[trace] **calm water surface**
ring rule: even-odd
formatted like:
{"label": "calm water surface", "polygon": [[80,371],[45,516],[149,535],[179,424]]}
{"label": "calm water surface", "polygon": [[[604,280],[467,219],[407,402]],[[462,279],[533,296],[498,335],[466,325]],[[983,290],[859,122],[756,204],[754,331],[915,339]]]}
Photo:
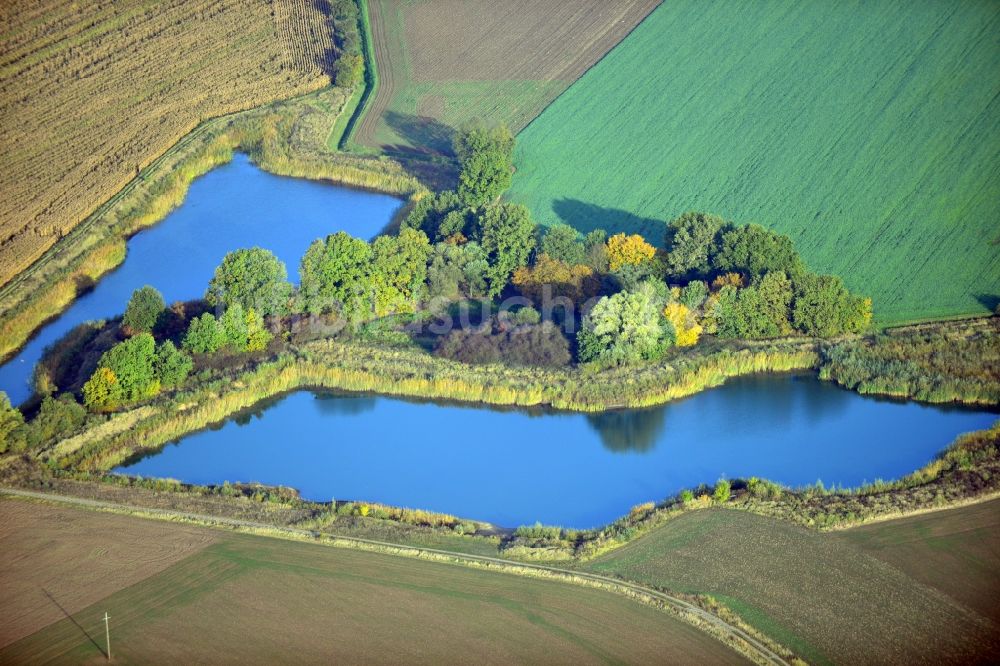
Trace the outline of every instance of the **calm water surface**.
{"label": "calm water surface", "polygon": [[897,478],[927,463],[959,433],[991,425],[996,414],[863,398],[807,376],[739,378],[721,387],[658,408],[594,415],[496,410],[385,398],[297,392],[206,431],[197,433],[117,471],[146,476],[170,477],[198,484],[253,481],[297,487],[307,499],[351,499],[428,509],[510,526],[538,522],[583,528],[605,524],[640,502],[664,498],[686,488],[725,477],[763,476],[793,486],[816,482],[852,486],[871,480]]}
{"label": "calm water surface", "polygon": [[291,278],[295,280],[300,259],[313,239],[342,230],[360,238],[374,237],[389,221],[402,202],[394,197],[357,191],[318,182],[271,175],[255,167],[245,155],[237,154],[231,162],[194,181],[183,204],[155,226],[139,233],[129,241],[127,259],[117,270],[101,279],[93,291],[79,299],[57,319],[46,326],[19,354],[0,367],[0,390],[6,391],[15,405],[29,398],[32,370],[46,347],[85,321],[107,318],[122,313],[133,290],[148,283],[161,291],[168,303],[202,296],[215,268],[227,252],[244,247],[260,246],[270,250],[286,263]]}

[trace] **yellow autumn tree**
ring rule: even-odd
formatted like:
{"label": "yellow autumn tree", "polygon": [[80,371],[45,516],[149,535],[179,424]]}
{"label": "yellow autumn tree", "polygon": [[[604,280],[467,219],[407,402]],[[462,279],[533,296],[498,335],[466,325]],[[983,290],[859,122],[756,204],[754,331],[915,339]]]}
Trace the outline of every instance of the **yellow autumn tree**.
{"label": "yellow autumn tree", "polygon": [[585,265],[572,265],[543,253],[539,255],[533,267],[521,267],[514,272],[511,283],[525,296],[538,304],[542,303],[545,285],[550,285],[550,297],[566,296],[575,302],[579,302],[597,294],[600,288],[600,283],[592,268]]}
{"label": "yellow autumn tree", "polygon": [[121,401],[121,388],[116,375],[110,368],[100,366],[83,386],[84,404],[93,411],[97,412],[114,410]]}
{"label": "yellow autumn tree", "polygon": [[718,291],[727,286],[732,286],[738,288],[742,288],[744,285],[744,281],[743,276],[739,273],[731,272],[717,276],[713,281],[711,285],[712,291]]}
{"label": "yellow autumn tree", "polygon": [[697,343],[703,328],[688,307],[678,302],[671,302],[664,308],[664,316],[674,326],[676,337],[675,344],[679,347],[691,346]]}
{"label": "yellow autumn tree", "polygon": [[656,252],[655,248],[640,235],[636,234],[627,237],[623,232],[609,238],[607,242],[607,250],[610,270],[614,271],[626,265],[637,265],[650,260],[654,257]]}

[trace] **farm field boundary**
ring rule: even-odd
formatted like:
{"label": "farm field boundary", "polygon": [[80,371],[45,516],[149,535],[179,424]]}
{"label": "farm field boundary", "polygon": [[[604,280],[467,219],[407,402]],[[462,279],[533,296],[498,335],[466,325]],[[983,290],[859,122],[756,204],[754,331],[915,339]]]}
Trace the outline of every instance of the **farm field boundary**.
{"label": "farm field boundary", "polygon": [[510,200],[527,206],[540,224],[566,222],[585,232],[597,227],[663,239],[665,223],[692,209],[716,214],[740,223],[759,223],[789,235],[812,269],[841,276],[851,289],[872,296],[876,324],[883,325],[992,312],[1000,298],[1000,248],[993,204],[1000,195],[1000,170],[996,168],[999,52],[993,37],[1000,28],[1000,7],[986,3],[951,5],[894,1],[879,4],[774,2],[764,6],[685,0],[661,4],[622,42],[562,94],[518,135]]}
{"label": "farm field boundary", "polygon": [[0,494],[28,500],[67,504],[89,509],[183,523],[224,528],[241,533],[311,542],[325,545],[414,558],[494,571],[540,579],[559,581],[612,592],[639,602],[669,611],[672,615],[713,635],[757,663],[772,664],[788,664],[786,660],[773,649],[754,636],[684,599],[633,583],[598,574],[540,565],[517,563],[506,560],[426,548],[421,548],[348,537],[324,537],[312,531],[289,528],[279,528],[261,523],[164,510],[145,509],[99,501],[10,488],[0,488]]}
{"label": "farm field boundary", "polygon": [[449,155],[451,133],[464,122],[476,118],[492,123],[505,122],[516,131],[522,127],[626,35],[657,4],[657,0],[633,0],[611,3],[589,0],[557,6],[523,0],[504,3],[473,4],[453,2],[399,4],[380,0],[370,0],[374,58],[380,76],[379,86],[353,137],[357,143],[393,154]]}

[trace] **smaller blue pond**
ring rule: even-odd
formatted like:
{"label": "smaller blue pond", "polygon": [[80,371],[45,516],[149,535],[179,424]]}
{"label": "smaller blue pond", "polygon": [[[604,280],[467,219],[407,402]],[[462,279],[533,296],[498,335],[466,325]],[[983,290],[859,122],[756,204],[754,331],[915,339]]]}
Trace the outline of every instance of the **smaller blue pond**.
{"label": "smaller blue pond", "polygon": [[76,326],[87,321],[107,318],[122,313],[133,291],[147,283],[159,289],[168,303],[202,297],[217,265],[228,251],[256,245],[271,250],[287,265],[291,279],[295,279],[301,257],[314,239],[342,230],[357,237],[370,238],[382,230],[402,202],[393,197],[348,189],[319,182],[275,176],[256,168],[245,155],[237,154],[231,162],[194,181],[183,204],[158,224],[129,239],[127,259],[119,268],[99,281],[95,289],[77,300],[73,305],[47,326],[14,357],[0,367],[0,390],[6,391],[15,405],[30,397],[30,382],[35,364],[41,359],[44,349]]}
{"label": "smaller blue pond", "polygon": [[733,380],[722,387],[653,409],[619,411],[598,415],[495,410],[376,397],[298,392],[261,406],[214,429],[200,432],[117,471],[208,484],[255,481],[298,488],[306,498],[325,502],[332,498],[371,501],[444,512],[506,526],[540,522],[583,528],[606,524],[640,502],[660,499],[704,482],[757,475],[795,486],[817,482],[854,487],[868,480],[897,478],[927,463],[959,433],[986,427],[996,419],[996,414],[866,398],[806,376],[766,376]]}

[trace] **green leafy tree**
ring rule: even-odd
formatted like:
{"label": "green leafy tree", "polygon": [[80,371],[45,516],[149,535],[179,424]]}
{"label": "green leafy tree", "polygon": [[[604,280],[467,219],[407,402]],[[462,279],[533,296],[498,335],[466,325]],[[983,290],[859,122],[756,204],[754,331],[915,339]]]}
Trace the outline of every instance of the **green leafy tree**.
{"label": "green leafy tree", "polygon": [[300,291],[305,311],[314,314],[336,310],[346,317],[353,318],[369,315],[371,308],[371,299],[369,278],[372,260],[372,248],[366,241],[352,237],[344,232],[338,232],[311,244],[302,260],[300,268]]}
{"label": "green leafy tree", "polygon": [[480,219],[480,243],[488,262],[485,276],[488,287],[487,295],[494,297],[500,294],[507,285],[515,269],[526,265],[536,242],[535,227],[526,208],[520,205],[507,203],[501,203],[486,207]]}
{"label": "green leafy tree", "polygon": [[647,281],[632,291],[624,291],[602,298],[585,318],[578,340],[578,352],[582,361],[587,362],[597,361],[603,365],[625,365],[659,357],[674,342],[674,331],[662,315],[666,301],[663,291]]}
{"label": "green leafy tree", "polygon": [[588,233],[584,236],[585,263],[597,272],[602,273],[608,272],[610,265],[607,247],[607,242],[608,236],[606,231],[602,229],[595,229]]}
{"label": "green leafy tree", "polygon": [[713,499],[719,503],[725,503],[731,498],[731,485],[729,481],[725,479],[720,479],[715,486],[713,494]]}
{"label": "green leafy tree", "polygon": [[371,280],[374,291],[375,316],[382,316],[392,313],[415,311],[417,301],[422,297],[422,289],[427,276],[427,261],[432,249],[427,237],[422,231],[403,228],[397,236],[379,236],[372,244]]}
{"label": "green leafy tree", "polygon": [[866,329],[870,323],[872,313],[870,299],[854,295],[848,291],[839,277],[828,275],[817,275],[808,273],[798,277],[795,281],[794,298],[792,309],[792,321],[796,329],[813,336],[822,337],[830,337],[847,333],[857,333]]}
{"label": "green leafy tree", "polygon": [[[421,230],[431,239],[441,240],[459,231],[466,233],[466,216],[468,211],[457,193],[452,191],[444,191],[435,195],[425,196],[419,200],[401,224],[401,228],[407,228]],[[462,224],[461,229],[454,229],[457,219],[453,215],[448,223],[444,225],[444,219],[453,213],[458,213],[462,218]]]}
{"label": "green leafy tree", "polygon": [[226,344],[226,334],[212,313],[205,312],[199,317],[192,319],[183,340],[182,347],[187,351],[193,353],[214,353]]}
{"label": "green leafy tree", "polygon": [[246,316],[245,310],[238,302],[228,307],[218,321],[224,333],[225,339],[225,345],[234,351],[241,352],[246,350],[248,335]]}
{"label": "green leafy tree", "polygon": [[167,340],[158,347],[154,364],[154,370],[163,388],[174,388],[184,383],[193,368],[193,361],[189,355],[177,349],[173,342]]}
{"label": "green leafy tree", "polygon": [[364,61],[362,56],[358,54],[344,54],[337,58],[334,68],[334,81],[337,86],[348,88],[352,88],[361,82],[364,74]]}
{"label": "green leafy tree", "polygon": [[120,392],[120,398],[123,403],[129,403],[150,397],[159,391],[160,385],[155,368],[156,352],[154,338],[148,333],[141,333],[114,346],[103,354],[98,364],[98,369],[105,368],[111,371],[116,379]]}
{"label": "green leafy tree", "polygon": [[245,316],[247,336],[246,345],[246,351],[250,352],[263,351],[270,342],[273,336],[264,323],[263,317],[252,308],[247,311]]}
{"label": "green leafy tree", "polygon": [[711,259],[718,249],[722,233],[732,229],[732,225],[721,217],[697,212],[687,212],[668,224],[665,237],[666,257],[666,267],[669,274],[678,278],[698,276],[703,277],[708,275],[712,269]]}
{"label": "green leafy tree", "polygon": [[134,334],[144,332],[151,332],[166,309],[165,301],[159,291],[150,286],[146,285],[134,291],[127,306],[122,323],[129,333]]}
{"label": "green leafy tree", "polygon": [[768,272],[783,272],[794,279],[804,271],[804,266],[789,237],[769,230],[754,223],[725,232],[722,237],[720,248],[713,260],[714,268],[722,272],[732,271],[745,273],[752,278],[762,276]]}
{"label": "green leafy tree", "polygon": [[30,448],[35,448],[49,444],[74,434],[86,422],[87,412],[85,408],[79,404],[71,393],[63,393],[57,399],[49,395],[43,400],[38,414],[24,430],[25,444]]}
{"label": "green leafy tree", "polygon": [[489,128],[479,122],[464,126],[456,135],[454,141],[454,151],[461,167],[459,176],[458,195],[466,206],[477,207],[495,201],[510,185],[512,179],[514,138],[509,129],[505,125]]}
{"label": "green leafy tree", "polygon": [[211,305],[228,307],[238,303],[245,309],[252,307],[263,315],[282,314],[286,311],[292,287],[287,278],[286,266],[272,252],[258,247],[248,249],[240,249],[227,254],[211,279],[205,298]]}
{"label": "green leafy tree", "polygon": [[775,337],[790,333],[791,329],[789,319],[792,296],[792,283],[785,274],[772,272],[754,281],[752,285],[744,289],[738,289],[732,286],[725,287],[720,291],[716,315],[719,336],[729,338],[757,339]]}
{"label": "green leafy tree", "polygon": [[685,287],[681,289],[680,300],[689,310],[694,310],[700,307],[705,301],[709,293],[709,286],[703,281],[695,280],[688,283]]}
{"label": "green leafy tree", "polygon": [[564,223],[559,223],[551,226],[546,230],[541,243],[541,252],[554,259],[560,260],[570,265],[584,264],[586,259],[586,252],[584,246],[576,229]]}
{"label": "green leafy tree", "polygon": [[452,300],[465,296],[475,297],[480,296],[485,292],[485,281],[483,275],[486,265],[485,258],[479,245],[473,241],[464,244],[438,243],[433,248],[428,262],[427,275],[427,297],[432,298],[441,298]]}
{"label": "green leafy tree", "polygon": [[24,420],[22,412],[11,404],[8,396],[5,391],[0,391],[0,453],[6,452],[9,449],[14,448],[13,443],[18,440],[17,435],[24,427]]}

